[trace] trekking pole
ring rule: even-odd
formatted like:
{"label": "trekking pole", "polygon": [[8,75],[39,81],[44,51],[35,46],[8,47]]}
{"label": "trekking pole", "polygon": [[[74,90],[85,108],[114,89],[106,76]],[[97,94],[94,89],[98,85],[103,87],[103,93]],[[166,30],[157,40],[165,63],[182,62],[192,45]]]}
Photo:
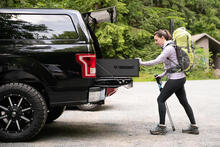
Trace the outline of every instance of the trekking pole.
{"label": "trekking pole", "polygon": [[[173,123],[169,109],[167,104],[165,101],[165,105],[168,116],[170,122],[172,127],[172,130],[175,131],[174,123]],[[160,92],[162,89],[162,84],[161,79],[159,76],[158,78],[156,74],[155,77],[155,78],[158,85]]]}

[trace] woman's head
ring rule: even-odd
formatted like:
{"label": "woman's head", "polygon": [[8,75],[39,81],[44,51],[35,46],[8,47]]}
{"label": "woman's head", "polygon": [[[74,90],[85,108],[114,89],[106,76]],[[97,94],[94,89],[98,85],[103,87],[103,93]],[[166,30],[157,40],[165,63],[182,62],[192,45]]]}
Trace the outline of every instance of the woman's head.
{"label": "woman's head", "polygon": [[168,30],[159,30],[154,33],[154,37],[155,43],[159,46],[163,46],[164,44],[167,40],[171,40],[172,39],[171,35]]}

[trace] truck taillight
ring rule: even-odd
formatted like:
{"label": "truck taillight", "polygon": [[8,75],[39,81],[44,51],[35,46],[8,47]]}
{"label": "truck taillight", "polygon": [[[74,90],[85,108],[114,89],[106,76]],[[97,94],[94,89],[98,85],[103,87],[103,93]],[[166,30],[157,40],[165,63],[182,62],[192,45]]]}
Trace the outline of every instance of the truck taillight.
{"label": "truck taillight", "polygon": [[96,77],[96,55],[94,54],[77,54],[76,57],[77,62],[81,64],[82,68],[82,77],[86,78],[89,77]]}

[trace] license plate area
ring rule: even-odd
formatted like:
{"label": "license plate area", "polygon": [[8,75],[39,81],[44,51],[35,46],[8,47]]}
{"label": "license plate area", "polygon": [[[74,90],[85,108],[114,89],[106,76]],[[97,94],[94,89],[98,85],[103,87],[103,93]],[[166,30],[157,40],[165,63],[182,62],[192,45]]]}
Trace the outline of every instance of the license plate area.
{"label": "license plate area", "polygon": [[93,87],[89,89],[89,95],[88,102],[91,103],[97,102],[101,101],[105,99],[105,88],[95,87]]}

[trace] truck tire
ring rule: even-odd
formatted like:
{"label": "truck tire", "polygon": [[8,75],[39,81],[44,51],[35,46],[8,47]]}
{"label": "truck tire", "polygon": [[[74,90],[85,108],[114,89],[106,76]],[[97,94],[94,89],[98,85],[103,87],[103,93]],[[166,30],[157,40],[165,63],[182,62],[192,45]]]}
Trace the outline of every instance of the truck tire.
{"label": "truck tire", "polygon": [[47,116],[47,107],[45,101],[42,96],[37,90],[30,86],[22,83],[7,83],[9,84],[2,85],[0,88],[0,140],[6,142],[15,142],[26,141],[31,139],[38,134],[45,124]]}
{"label": "truck tire", "polygon": [[99,104],[95,104],[89,103],[87,104],[77,105],[77,108],[84,111],[94,111],[100,108],[102,106]]}
{"label": "truck tire", "polygon": [[64,111],[65,111],[66,107],[67,106],[60,106],[58,107],[51,107],[48,113],[46,123],[51,123],[52,122],[61,116]]}

